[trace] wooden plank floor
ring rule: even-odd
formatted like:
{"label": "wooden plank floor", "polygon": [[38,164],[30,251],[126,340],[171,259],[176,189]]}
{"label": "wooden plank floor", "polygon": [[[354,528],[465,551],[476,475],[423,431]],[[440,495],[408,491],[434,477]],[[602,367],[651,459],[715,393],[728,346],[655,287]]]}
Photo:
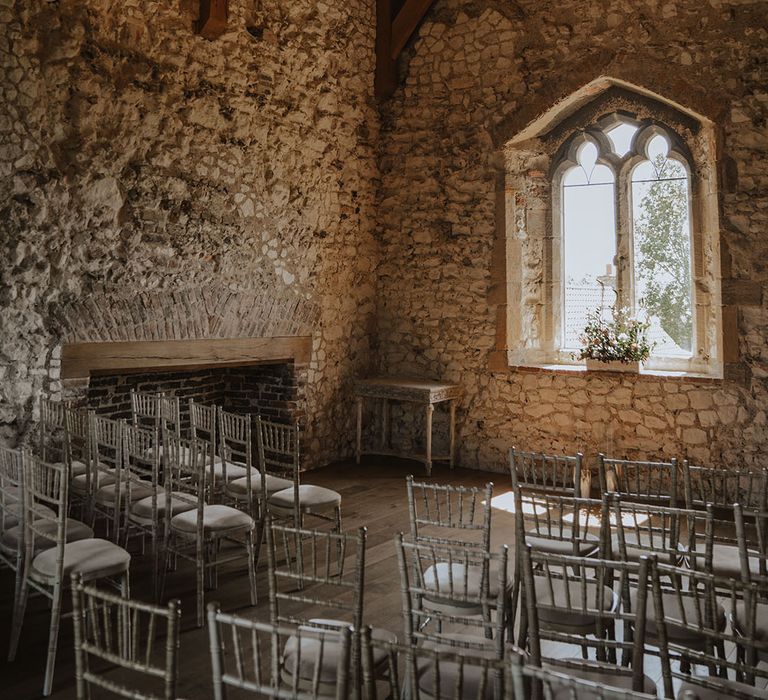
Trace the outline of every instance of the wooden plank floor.
{"label": "wooden plank floor", "polygon": [[[413,472],[417,477],[424,472],[418,463],[371,457],[359,466],[349,463],[333,465],[307,474],[306,481],[335,489],[342,494],[343,527],[347,530],[365,526],[368,530],[365,590],[365,619],[367,623],[387,629],[399,635],[402,629],[399,583],[393,536],[408,529],[405,476]],[[44,599],[32,598],[29,604],[17,660],[12,664],[5,662],[13,599],[13,575],[5,569],[0,574],[0,655],[0,698],[19,700],[41,697],[49,619]],[[207,632],[195,626],[195,602],[194,573],[191,566],[180,562],[178,571],[169,573],[166,594],[182,600],[183,620],[180,647],[180,674],[179,695],[190,700],[212,697]],[[259,601],[257,607],[249,607],[246,566],[233,564],[221,570],[218,590],[206,592],[206,601],[219,601],[223,609],[254,619],[268,620],[268,607],[265,550],[262,550],[262,562],[257,573]],[[54,683],[53,698],[75,698],[71,619],[62,622]],[[432,477],[433,482],[483,486],[488,480],[495,483],[494,495],[501,505],[506,505],[505,493],[512,494],[508,476],[437,466]],[[151,600],[151,586],[147,560],[137,553],[132,562],[132,597]],[[514,526],[512,512],[493,508],[492,545],[512,544]]]}

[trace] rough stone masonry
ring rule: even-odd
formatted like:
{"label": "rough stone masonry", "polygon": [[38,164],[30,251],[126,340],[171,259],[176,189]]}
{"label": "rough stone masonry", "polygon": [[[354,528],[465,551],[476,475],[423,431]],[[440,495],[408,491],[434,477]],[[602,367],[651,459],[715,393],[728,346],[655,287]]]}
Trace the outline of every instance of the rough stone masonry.
{"label": "rough stone masonry", "polygon": [[[66,341],[244,336],[284,329],[313,333],[313,360],[306,370],[309,462],[316,465],[351,453],[352,377],[373,370],[422,374],[462,383],[467,393],[459,414],[459,464],[503,470],[507,448],[608,451],[620,456],[687,457],[708,464],[763,464],[768,434],[768,318],[765,303],[768,203],[768,35],[764,2],[749,0],[603,0],[437,0],[401,59],[401,88],[378,110],[373,98],[374,0],[334,3],[309,0],[230,0],[230,31],[212,43],[194,35],[192,0],[0,0],[1,97],[0,102],[0,281],[0,436],[14,440],[28,431],[38,391],[60,391],[58,347]],[[685,104],[691,100],[719,105],[718,144],[723,302],[734,312],[725,331],[737,336],[727,380],[535,372],[488,367],[498,328],[493,259],[498,230],[498,186],[503,173],[503,128],[523,128],[529,118],[603,74],[619,78]],[[397,416],[395,431],[413,428],[405,412]]]}
{"label": "rough stone masonry", "polygon": [[3,64],[0,103],[0,437],[15,441],[30,428],[38,392],[59,392],[59,346],[66,341],[147,340],[313,333],[312,364],[301,370],[306,376],[308,466],[324,463],[343,453],[350,443],[352,413],[345,401],[353,378],[370,368],[376,257],[374,237],[378,116],[372,90],[374,11],[370,0],[334,3],[311,0],[231,0],[228,32],[214,42],[194,34],[195,3],[142,0],[0,0],[0,50]]}
{"label": "rough stone masonry", "polygon": [[[467,393],[460,412],[460,464],[503,470],[508,448],[595,453],[602,450],[618,456],[685,458],[712,465],[766,465],[768,388],[768,317],[765,294],[768,253],[768,19],[765,2],[621,0],[579,1],[438,0],[407,51],[401,66],[402,87],[383,111],[380,145],[381,201],[378,229],[383,244],[378,314],[381,367],[386,371],[430,374],[463,384]],[[723,303],[731,313],[723,327],[732,337],[725,380],[541,371],[489,367],[489,356],[496,344],[499,285],[494,272],[494,245],[504,235],[498,198],[504,187],[504,143],[533,118],[600,76],[610,76],[717,115]]]}

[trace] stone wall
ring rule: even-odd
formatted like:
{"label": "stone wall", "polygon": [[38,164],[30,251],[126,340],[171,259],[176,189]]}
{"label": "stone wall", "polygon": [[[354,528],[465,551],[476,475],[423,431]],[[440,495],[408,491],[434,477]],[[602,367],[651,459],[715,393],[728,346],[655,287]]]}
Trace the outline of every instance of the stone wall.
{"label": "stone wall", "polygon": [[[764,3],[752,1],[700,3],[696,0],[586,3],[573,0],[437,0],[405,54],[401,66],[402,87],[383,111],[380,157],[382,183],[379,228],[383,248],[380,272],[379,331],[382,370],[428,375],[462,383],[467,393],[459,414],[459,464],[505,470],[507,448],[596,453],[638,457],[682,456],[706,464],[767,464],[768,318],[765,307],[768,207],[768,37]],[[717,130],[724,333],[730,338],[726,380],[520,370],[488,362],[504,338],[506,290],[503,250],[505,231],[505,180],[504,143],[551,107],[603,75],[658,94],[711,118]]]}
{"label": "stone wall", "polygon": [[194,34],[196,1],[188,0],[0,0],[0,49],[4,68],[0,85],[0,436],[13,442],[30,430],[37,393],[59,391],[59,345],[65,341],[223,337],[312,333],[314,346],[306,384],[308,467],[348,453],[354,432],[348,398],[352,378],[368,368],[378,247],[373,236],[379,118],[373,96],[374,13],[372,0],[352,0],[339,5],[308,0],[230,0],[229,31],[213,42]]}

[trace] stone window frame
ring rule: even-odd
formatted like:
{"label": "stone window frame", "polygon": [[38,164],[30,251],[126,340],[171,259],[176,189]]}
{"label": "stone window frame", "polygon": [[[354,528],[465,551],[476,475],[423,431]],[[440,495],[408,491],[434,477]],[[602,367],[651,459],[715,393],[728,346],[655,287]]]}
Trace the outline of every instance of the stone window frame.
{"label": "stone window frame", "polygon": [[[595,126],[617,118],[642,123],[650,136],[658,129],[670,137],[676,157],[687,165],[689,175],[692,239],[692,282],[694,286],[695,354],[683,362],[655,358],[644,371],[721,378],[723,374],[723,345],[720,271],[719,216],[715,127],[711,121],[676,104],[617,85],[611,85],[598,94],[575,95],[572,105],[567,100],[532,122],[503,144],[504,168],[503,256],[505,279],[503,311],[497,315],[497,344],[490,363],[493,368],[508,367],[580,370],[586,365],[558,349],[558,319],[561,269],[559,228],[554,214],[559,206],[559,187],[556,183],[557,171],[571,142],[582,134],[595,134]],[[617,255],[622,274],[630,274],[629,235],[619,236]]]}

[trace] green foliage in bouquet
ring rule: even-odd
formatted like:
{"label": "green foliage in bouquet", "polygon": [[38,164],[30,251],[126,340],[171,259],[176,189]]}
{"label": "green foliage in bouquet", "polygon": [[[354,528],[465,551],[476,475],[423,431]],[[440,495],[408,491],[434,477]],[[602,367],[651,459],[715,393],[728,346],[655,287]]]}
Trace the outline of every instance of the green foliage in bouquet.
{"label": "green foliage in bouquet", "polygon": [[606,322],[599,308],[587,314],[587,324],[580,339],[583,346],[576,359],[590,359],[606,362],[617,361],[625,363],[647,360],[653,348],[652,344],[648,341],[646,333],[650,324],[633,318],[626,309],[614,310],[613,319]]}

